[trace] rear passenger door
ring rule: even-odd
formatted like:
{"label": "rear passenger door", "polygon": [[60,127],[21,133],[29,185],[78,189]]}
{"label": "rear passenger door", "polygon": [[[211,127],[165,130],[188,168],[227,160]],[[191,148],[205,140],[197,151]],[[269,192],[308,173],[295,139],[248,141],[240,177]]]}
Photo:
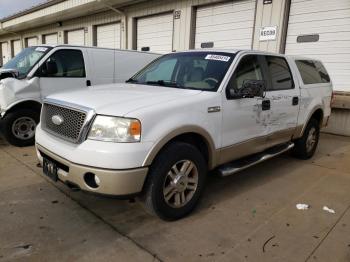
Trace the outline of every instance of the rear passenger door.
{"label": "rear passenger door", "polygon": [[268,77],[267,89],[265,99],[270,101],[271,109],[266,117],[265,123],[267,128],[267,142],[270,146],[289,141],[297,125],[300,100],[300,89],[294,84],[294,80],[289,65],[284,57],[278,56],[265,56],[264,63],[265,71]]}
{"label": "rear passenger door", "polygon": [[51,54],[50,56],[40,67],[36,75],[40,77],[40,86],[41,94],[42,98],[54,93],[73,90],[78,89],[86,88],[87,85],[85,65],[83,52],[79,49],[60,49]]}

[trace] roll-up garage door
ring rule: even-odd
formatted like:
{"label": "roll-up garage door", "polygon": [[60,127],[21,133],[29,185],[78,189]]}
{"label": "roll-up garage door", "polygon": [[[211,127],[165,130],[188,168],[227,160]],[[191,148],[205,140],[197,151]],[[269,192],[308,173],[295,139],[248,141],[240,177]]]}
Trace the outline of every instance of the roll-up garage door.
{"label": "roll-up garage door", "polygon": [[17,55],[21,50],[21,44],[20,40],[13,40],[12,43],[12,55],[13,57]]}
{"label": "roll-up garage door", "polygon": [[204,48],[209,47],[229,49],[252,49],[252,40],[254,24],[255,10],[255,0],[242,0],[240,1],[231,1],[228,3],[223,3],[211,5],[199,6],[196,12],[195,41],[195,48]]}
{"label": "roll-up garage door", "polygon": [[27,38],[26,41],[26,46],[28,47],[37,45],[38,43],[37,37],[29,37],[31,38]]}
{"label": "roll-up garage door", "polygon": [[121,32],[120,27],[120,23],[112,23],[114,24],[101,25],[96,27],[96,37],[97,43],[96,43],[98,47],[113,48],[120,48],[120,34]]}
{"label": "roll-up garage door", "polygon": [[286,54],[293,55],[301,55],[313,58],[320,59],[325,65],[329,73],[334,85],[334,89],[338,91],[350,91],[350,0],[335,0],[331,1],[327,0],[292,0],[291,4],[286,45]]}
{"label": "roll-up garage door", "polygon": [[43,43],[46,44],[53,45],[57,45],[58,43],[58,37],[57,33],[53,33],[55,34],[48,34],[43,36]]}
{"label": "roll-up garage door", "polygon": [[1,66],[8,62],[10,58],[9,56],[8,47],[8,43],[6,42],[2,42],[4,43],[0,43],[0,50],[1,54],[0,63]]}
{"label": "roll-up garage door", "polygon": [[76,45],[81,45],[79,46],[85,45],[85,34],[84,29],[79,29],[81,30],[67,31],[66,35],[67,39],[66,40],[67,44]]}
{"label": "roll-up garage door", "polygon": [[173,13],[168,13],[166,14],[160,14],[146,17],[138,18],[137,21],[137,50],[141,50],[154,52],[159,53],[166,53],[172,51],[173,37]]}

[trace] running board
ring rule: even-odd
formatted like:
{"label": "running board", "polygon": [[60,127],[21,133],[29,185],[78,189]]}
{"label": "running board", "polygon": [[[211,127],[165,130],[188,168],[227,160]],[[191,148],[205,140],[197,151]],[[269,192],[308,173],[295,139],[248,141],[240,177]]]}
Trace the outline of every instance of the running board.
{"label": "running board", "polygon": [[261,153],[255,154],[251,156],[231,162],[222,166],[217,169],[220,176],[227,176],[232,175],[238,172],[248,168],[264,161],[270,159],[287,151],[293,148],[294,147],[294,143],[286,143],[288,144],[279,145],[269,149]]}

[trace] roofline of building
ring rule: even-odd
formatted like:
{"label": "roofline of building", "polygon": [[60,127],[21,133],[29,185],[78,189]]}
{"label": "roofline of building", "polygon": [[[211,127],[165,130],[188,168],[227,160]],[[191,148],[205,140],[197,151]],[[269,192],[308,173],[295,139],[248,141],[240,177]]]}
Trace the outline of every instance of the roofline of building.
{"label": "roofline of building", "polygon": [[16,13],[12,15],[0,19],[0,23],[2,23],[19,17],[24,15],[29,14],[34,12],[54,5],[63,2],[67,0],[51,0],[49,1],[48,1],[38,5],[32,7]]}

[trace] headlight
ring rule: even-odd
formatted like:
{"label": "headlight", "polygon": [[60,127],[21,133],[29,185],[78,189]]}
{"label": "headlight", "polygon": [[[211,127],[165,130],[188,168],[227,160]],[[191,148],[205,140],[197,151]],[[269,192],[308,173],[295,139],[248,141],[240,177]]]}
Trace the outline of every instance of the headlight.
{"label": "headlight", "polygon": [[140,142],[141,136],[141,124],[139,120],[126,118],[105,116],[98,115],[95,119],[88,136],[88,139],[104,141],[117,142],[123,143],[132,142]]}

